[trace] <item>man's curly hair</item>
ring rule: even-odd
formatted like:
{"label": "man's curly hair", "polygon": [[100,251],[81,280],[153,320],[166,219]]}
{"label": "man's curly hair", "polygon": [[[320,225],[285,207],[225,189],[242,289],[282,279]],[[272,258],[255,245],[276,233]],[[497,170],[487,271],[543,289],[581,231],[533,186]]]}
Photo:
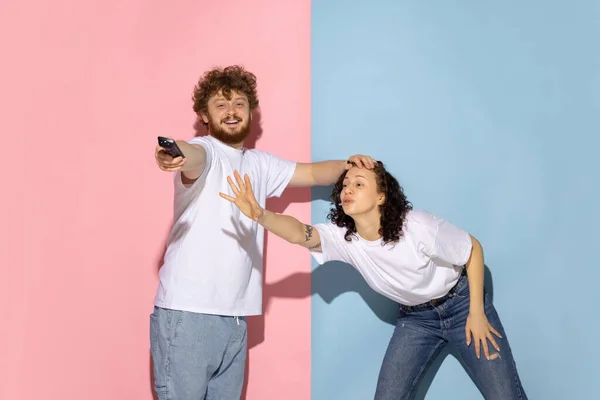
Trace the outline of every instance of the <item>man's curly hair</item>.
{"label": "man's curly hair", "polygon": [[[407,213],[413,208],[412,204],[408,201],[403,189],[398,182],[385,168],[382,162],[378,161],[372,170],[376,175],[376,180],[379,192],[385,194],[385,200],[383,204],[379,206],[381,212],[379,233],[382,237],[383,244],[398,242],[403,235],[402,229]],[[341,203],[341,194],[343,190],[343,182],[346,176],[347,170],[339,178],[334,187],[331,197],[333,204],[327,218],[339,227],[345,227],[347,230],[345,237],[345,241],[351,241],[351,237],[357,233],[354,219],[344,213]]]}
{"label": "man's curly hair", "polygon": [[251,111],[257,108],[259,104],[256,88],[257,84],[256,76],[250,72],[245,70],[243,66],[234,65],[223,68],[215,68],[205,73],[199,80],[195,88],[192,96],[193,104],[193,109],[198,116],[201,113],[207,113],[208,107],[208,102],[211,97],[220,92],[230,101],[232,91],[237,91],[246,95],[248,99]]}

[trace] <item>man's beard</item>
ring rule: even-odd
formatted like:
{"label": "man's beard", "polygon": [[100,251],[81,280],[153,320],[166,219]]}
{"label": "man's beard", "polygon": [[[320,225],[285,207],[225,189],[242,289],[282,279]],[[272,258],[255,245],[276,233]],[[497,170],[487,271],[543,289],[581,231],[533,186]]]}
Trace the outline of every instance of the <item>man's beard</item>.
{"label": "man's beard", "polygon": [[[220,124],[209,118],[208,126],[209,124],[209,133],[214,137],[225,144],[232,145],[238,144],[242,142],[247,138],[250,133],[251,126],[250,125],[250,121],[246,120],[242,126],[232,133],[232,132],[226,130],[226,128],[222,128]],[[242,120],[236,116],[233,117],[238,120]]]}

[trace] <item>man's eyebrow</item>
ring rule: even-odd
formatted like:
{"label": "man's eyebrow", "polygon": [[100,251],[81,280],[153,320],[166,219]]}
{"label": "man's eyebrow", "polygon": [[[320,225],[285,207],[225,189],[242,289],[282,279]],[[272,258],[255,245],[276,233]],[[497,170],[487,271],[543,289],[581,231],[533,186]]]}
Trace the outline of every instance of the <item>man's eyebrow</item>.
{"label": "man's eyebrow", "polygon": [[[224,101],[228,101],[225,97],[222,96],[211,99],[211,101],[215,102]],[[242,100],[246,102],[248,102],[248,101],[245,97],[241,96],[237,96],[233,98],[232,99],[232,100],[237,101]]]}

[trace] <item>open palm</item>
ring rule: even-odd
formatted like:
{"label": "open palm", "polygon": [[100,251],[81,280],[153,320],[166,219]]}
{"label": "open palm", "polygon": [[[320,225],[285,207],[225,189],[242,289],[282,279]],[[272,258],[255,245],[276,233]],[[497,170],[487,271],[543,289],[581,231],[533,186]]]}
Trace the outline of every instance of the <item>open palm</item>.
{"label": "open palm", "polygon": [[241,177],[237,170],[235,170],[234,174],[237,184],[228,175],[227,180],[235,196],[233,197],[223,193],[218,193],[221,197],[235,204],[239,208],[241,212],[249,218],[255,221],[262,216],[263,210],[257,202],[254,195],[251,183],[247,174],[244,175],[244,181]]}

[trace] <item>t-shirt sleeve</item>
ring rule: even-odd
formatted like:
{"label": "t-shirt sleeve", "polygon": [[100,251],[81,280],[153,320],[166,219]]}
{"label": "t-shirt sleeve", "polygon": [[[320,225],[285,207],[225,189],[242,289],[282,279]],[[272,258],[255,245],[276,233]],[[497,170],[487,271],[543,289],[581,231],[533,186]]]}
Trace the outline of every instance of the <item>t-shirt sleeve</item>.
{"label": "t-shirt sleeve", "polygon": [[472,245],[471,237],[467,232],[449,222],[430,213],[423,211],[413,212],[415,219],[421,224],[425,244],[424,251],[429,257],[438,259],[458,266],[466,264],[470,256]]}
{"label": "t-shirt sleeve", "polygon": [[318,264],[323,264],[329,261],[346,261],[343,256],[344,252],[343,248],[344,242],[343,233],[340,228],[331,223],[326,223],[324,224],[316,224],[312,226],[319,232],[321,247],[321,252],[311,250],[311,254]]}
{"label": "t-shirt sleeve", "polygon": [[206,160],[204,168],[201,175],[198,178],[192,185],[187,186],[182,183],[181,175],[181,171],[176,172],[174,177],[176,185],[176,189],[187,189],[201,185],[202,185],[208,173],[211,168],[213,159],[213,146],[206,137],[194,137],[188,141],[189,144],[200,145],[205,149],[206,155]]}
{"label": "t-shirt sleeve", "polygon": [[295,171],[296,166],[296,162],[291,161],[278,157],[273,154],[264,151],[267,177],[267,197],[279,197],[288,185]]}

